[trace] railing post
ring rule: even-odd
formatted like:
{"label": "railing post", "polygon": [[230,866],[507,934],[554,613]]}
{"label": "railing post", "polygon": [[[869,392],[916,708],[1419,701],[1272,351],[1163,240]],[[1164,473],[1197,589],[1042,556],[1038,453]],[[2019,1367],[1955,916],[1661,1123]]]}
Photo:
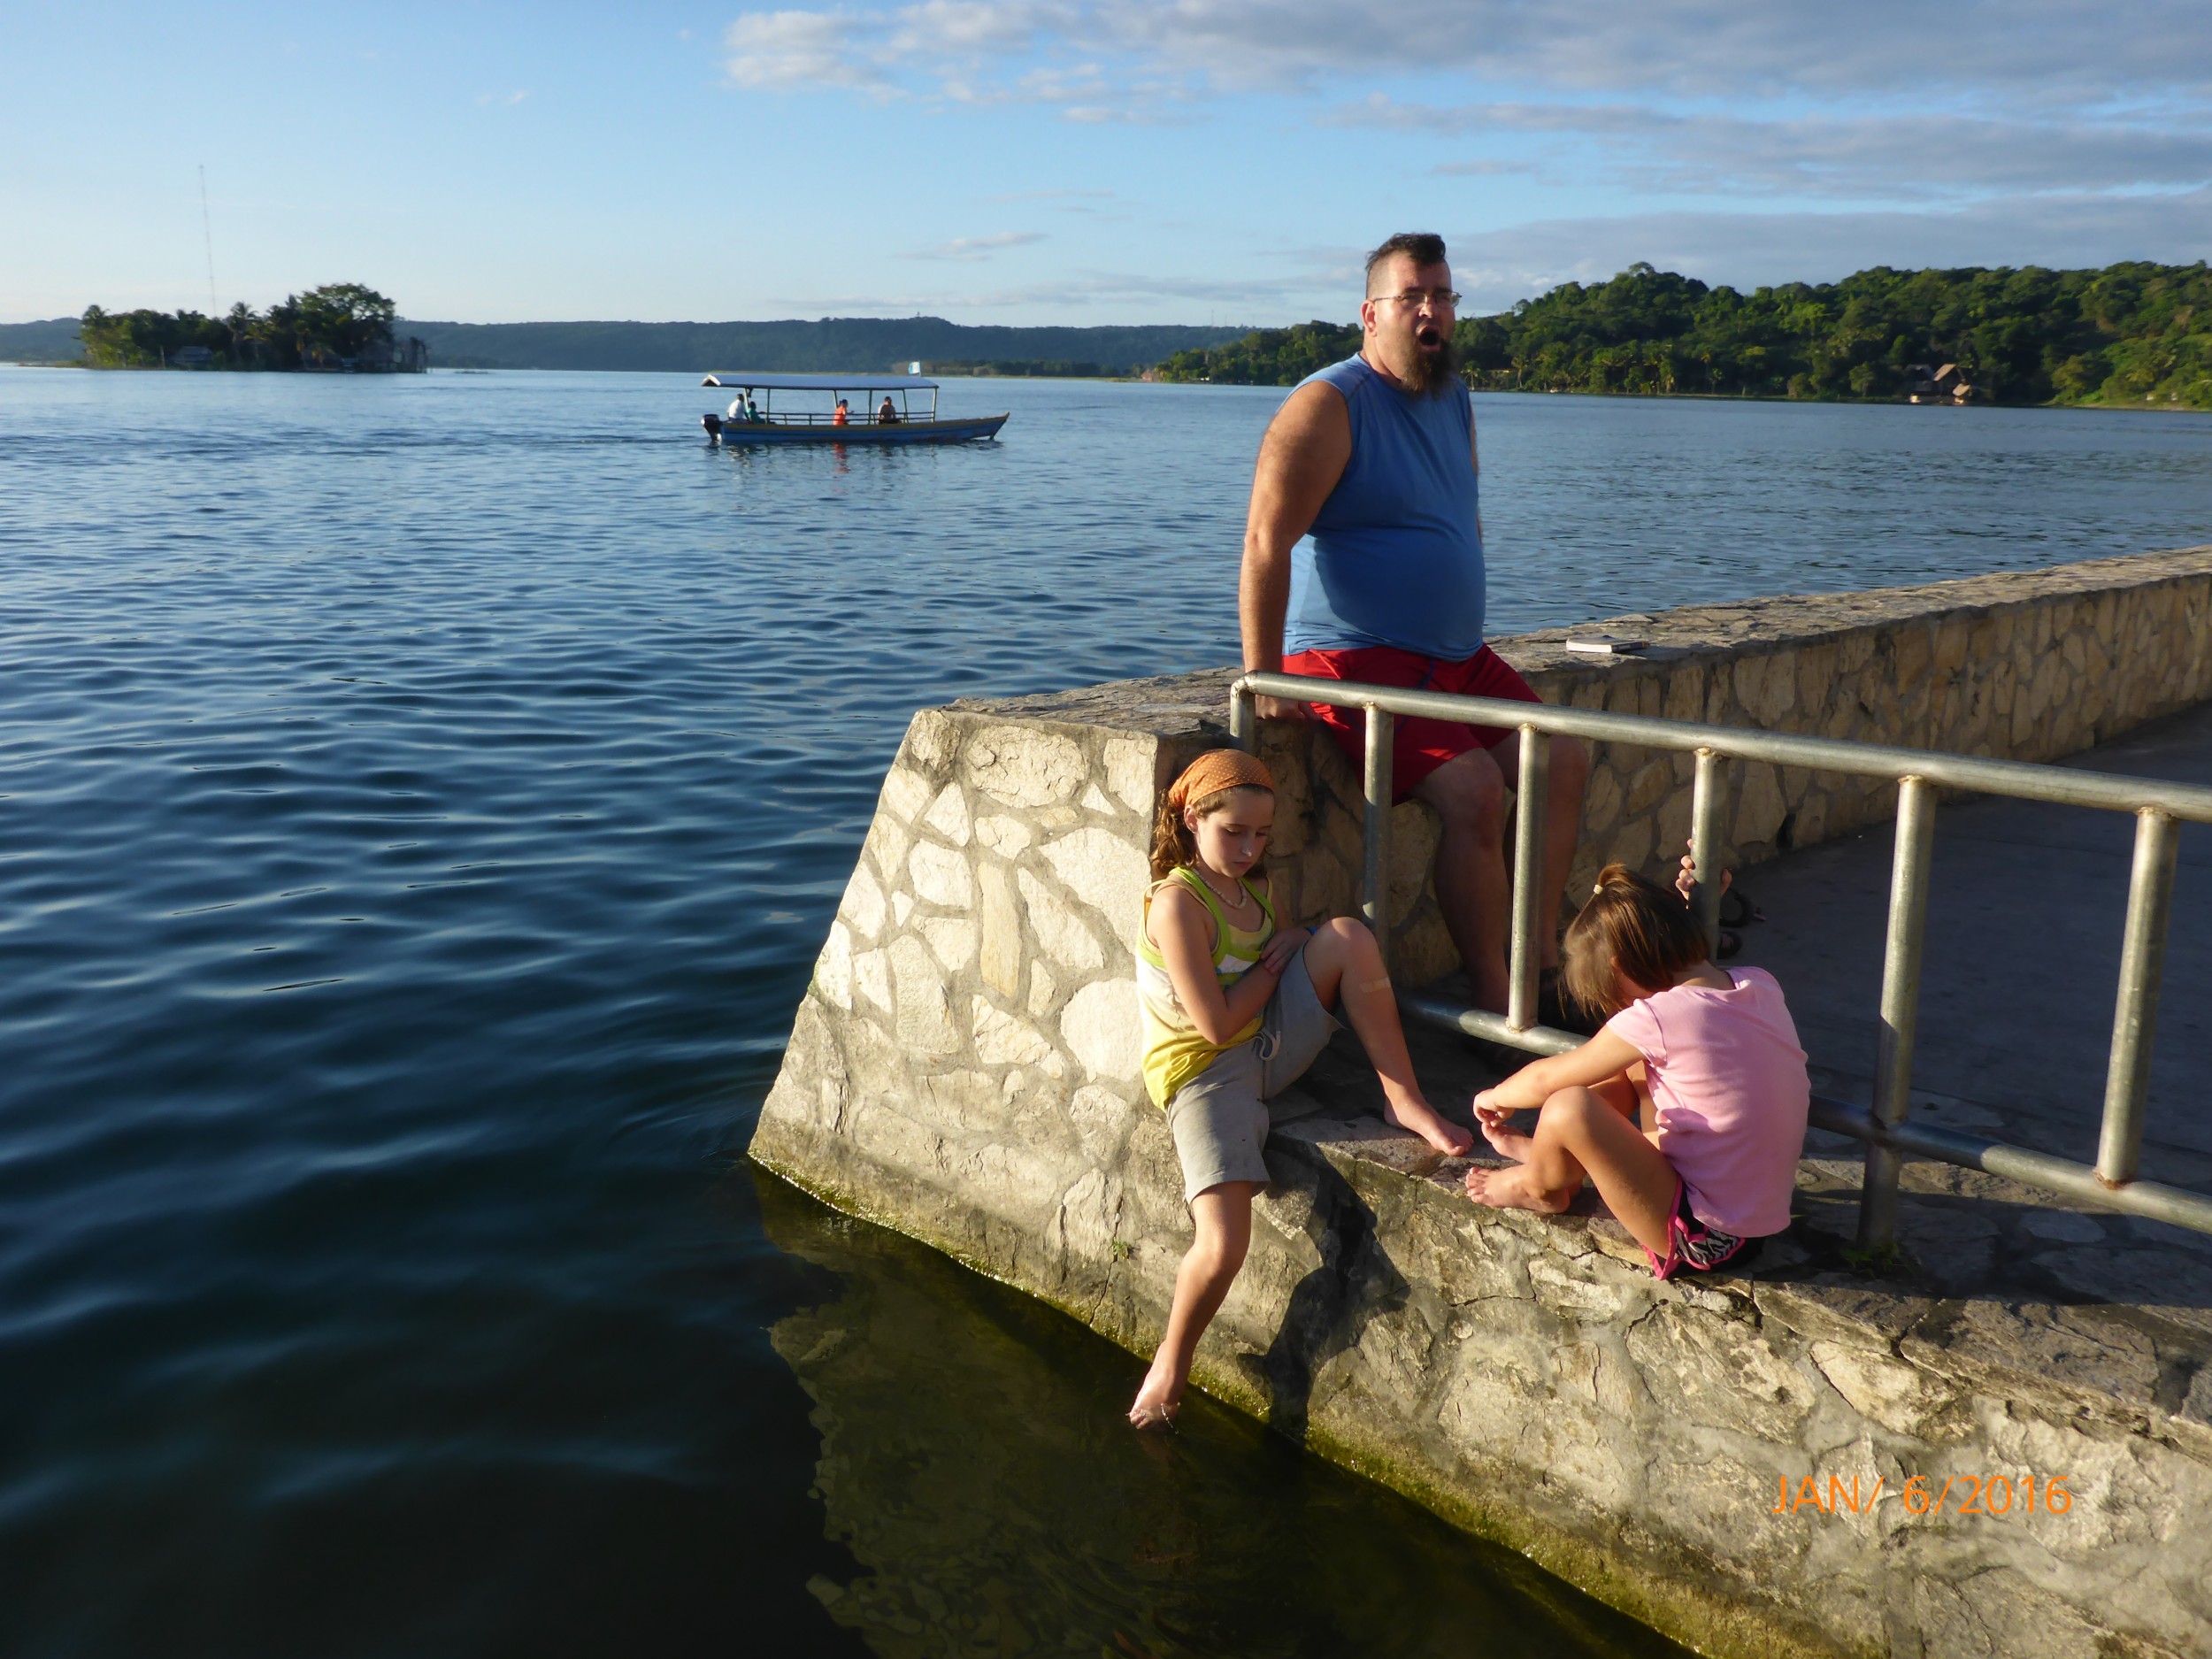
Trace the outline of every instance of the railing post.
{"label": "railing post", "polygon": [[1536,1025],[1540,954],[1539,930],[1546,811],[1548,795],[1549,737],[1531,726],[1520,726],[1511,922],[1508,1025],[1516,1031]]}
{"label": "railing post", "polygon": [[[1934,823],[1934,790],[1924,779],[1910,775],[1901,781],[1897,803],[1894,849],[1871,1116],[1879,1129],[1900,1125],[1908,1116]],[[1858,1240],[1861,1250],[1885,1251],[1894,1246],[1902,1156],[1894,1148],[1870,1142],[1865,1159]]]}
{"label": "railing post", "polygon": [[1709,956],[1717,951],[1719,936],[1720,879],[1722,869],[1722,821],[1726,802],[1725,759],[1709,748],[1700,747],[1695,752],[1691,830],[1695,913],[1709,941]]}
{"label": "railing post", "polygon": [[1230,726],[1233,745],[1248,753],[1256,754],[1259,747],[1259,722],[1257,717],[1256,695],[1240,681],[1233,685],[1231,695]]}
{"label": "railing post", "polygon": [[2116,1187],[2136,1179],[2139,1171],[2149,1073],[2178,847],[2177,819],[2147,808],[2139,813],[2115,1019],[2096,1169],[2101,1182]]}
{"label": "railing post", "polygon": [[1366,742],[1364,762],[1364,807],[1362,913],[1375,939],[1386,972],[1390,965],[1389,880],[1394,715],[1371,704],[1366,706]]}

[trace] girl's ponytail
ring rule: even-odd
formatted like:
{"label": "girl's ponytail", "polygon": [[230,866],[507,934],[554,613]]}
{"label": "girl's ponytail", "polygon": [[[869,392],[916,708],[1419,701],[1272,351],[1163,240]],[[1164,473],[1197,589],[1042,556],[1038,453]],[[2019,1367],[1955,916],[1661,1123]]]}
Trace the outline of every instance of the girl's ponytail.
{"label": "girl's ponytail", "polygon": [[1680,893],[1651,881],[1618,862],[1601,869],[1592,895],[1567,929],[1563,942],[1561,983],[1567,996],[1586,1012],[1605,1018],[1627,1005],[1619,980],[1650,992],[1671,986],[1684,972],[1709,959],[1710,942]]}
{"label": "girl's ponytail", "polygon": [[1167,797],[1163,797],[1156,814],[1149,857],[1152,879],[1156,881],[1164,879],[1178,868],[1194,864],[1196,856],[1194,839],[1183,823],[1181,809]]}

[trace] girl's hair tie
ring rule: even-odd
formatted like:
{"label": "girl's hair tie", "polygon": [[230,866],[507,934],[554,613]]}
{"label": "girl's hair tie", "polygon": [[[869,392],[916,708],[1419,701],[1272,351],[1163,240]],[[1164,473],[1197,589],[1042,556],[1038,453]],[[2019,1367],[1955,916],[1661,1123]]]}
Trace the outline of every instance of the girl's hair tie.
{"label": "girl's hair tie", "polygon": [[1183,772],[1168,792],[1167,803],[1179,811],[1189,803],[1233,787],[1256,787],[1273,793],[1276,786],[1268,767],[1256,757],[1236,749],[1220,749],[1203,752]]}

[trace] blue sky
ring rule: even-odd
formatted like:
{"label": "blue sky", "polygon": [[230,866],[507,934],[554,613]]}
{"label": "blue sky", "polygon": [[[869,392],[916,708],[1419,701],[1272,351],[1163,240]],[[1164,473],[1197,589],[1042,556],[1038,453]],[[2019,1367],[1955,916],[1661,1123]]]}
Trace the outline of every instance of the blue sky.
{"label": "blue sky", "polygon": [[318,281],[365,280],[419,319],[485,320],[940,314],[962,322],[1286,321],[1351,314],[1360,250],[1395,228],[1443,231],[1472,309],[1495,309],[1565,279],[1602,279],[1640,257],[1718,283],[1830,279],[1869,265],[2193,261],[2212,252],[2212,13],[2200,0],[926,0],[912,4],[543,4],[125,5],[0,4],[0,320],[210,303],[197,168],[205,165],[218,301],[263,304]]}

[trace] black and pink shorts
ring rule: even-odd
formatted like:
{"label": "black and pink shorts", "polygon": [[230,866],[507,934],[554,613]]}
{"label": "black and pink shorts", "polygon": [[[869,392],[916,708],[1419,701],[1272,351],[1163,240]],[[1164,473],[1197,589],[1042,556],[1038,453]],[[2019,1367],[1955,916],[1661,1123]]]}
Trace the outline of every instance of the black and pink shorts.
{"label": "black and pink shorts", "polygon": [[1763,1240],[1744,1238],[1709,1226],[1694,1215],[1686,1185],[1678,1177],[1676,1202],[1669,1220],[1668,1253],[1664,1261],[1647,1248],[1644,1252],[1655,1277],[1663,1281],[1684,1271],[1709,1271],[1732,1261],[1739,1266],[1748,1266]]}

